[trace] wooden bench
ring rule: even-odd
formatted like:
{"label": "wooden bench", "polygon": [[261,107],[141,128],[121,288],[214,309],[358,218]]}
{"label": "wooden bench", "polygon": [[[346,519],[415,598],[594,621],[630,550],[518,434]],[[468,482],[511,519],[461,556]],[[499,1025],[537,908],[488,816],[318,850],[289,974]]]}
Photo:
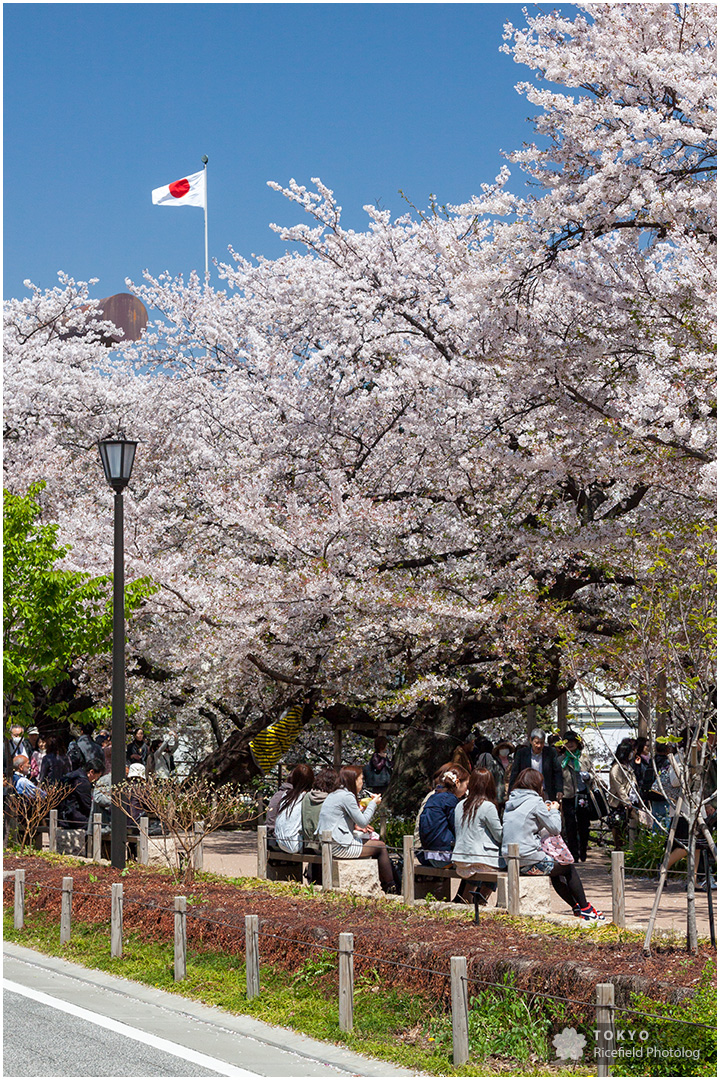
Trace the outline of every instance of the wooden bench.
{"label": "wooden bench", "polygon": [[[450,901],[450,884],[452,879],[467,880],[473,883],[489,883],[498,885],[498,895],[497,908],[508,908],[508,874],[500,870],[481,871],[468,878],[461,878],[453,864],[449,864],[445,867],[427,867],[415,861],[414,836],[403,836],[403,898],[406,904],[413,904],[416,899],[424,899],[430,896],[443,901]],[[475,907],[475,921],[479,922],[480,893],[477,889],[471,893]]]}
{"label": "wooden bench", "polygon": [[304,865],[321,865],[323,891],[328,891],[333,889],[332,876],[333,858],[331,832],[323,833],[321,844],[321,854],[301,852],[296,854],[268,848],[267,826],[258,826],[257,833],[258,866],[257,873],[258,879],[269,880],[302,881],[303,869]]}

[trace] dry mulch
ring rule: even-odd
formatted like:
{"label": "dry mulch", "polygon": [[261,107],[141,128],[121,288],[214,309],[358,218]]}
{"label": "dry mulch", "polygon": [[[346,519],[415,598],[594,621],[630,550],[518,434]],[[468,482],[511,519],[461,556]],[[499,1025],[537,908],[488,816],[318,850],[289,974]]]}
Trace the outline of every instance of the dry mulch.
{"label": "dry mulch", "polygon": [[[173,942],[173,896],[188,896],[188,949],[244,954],[244,915],[260,915],[260,961],[294,972],[324,949],[337,949],[340,932],[353,932],[356,976],[378,968],[385,982],[404,989],[424,989],[444,999],[448,994],[449,957],[456,955],[467,956],[470,980],[499,981],[508,970],[514,972],[517,986],[594,1004],[596,983],[614,981],[617,1004],[628,1004],[630,990],[642,991],[657,1000],[676,1001],[688,995],[699,981],[706,961],[716,955],[708,944],[702,944],[696,956],[690,956],[682,947],[662,944],[646,957],[639,942],[601,944],[588,939],[571,940],[539,929],[524,931],[506,916],[483,916],[479,927],[465,920],[450,920],[388,901],[279,895],[261,884],[247,887],[201,878],[188,887],[174,883],[167,873],[131,866],[125,873],[99,865],[61,866],[37,857],[6,857],[6,870],[26,869],[26,911],[60,915],[60,890],[63,876],[73,877],[73,918],[88,923],[109,923],[111,883],[123,882],[123,930],[136,932],[145,940]],[[4,889],[5,905],[13,903],[13,888]]]}

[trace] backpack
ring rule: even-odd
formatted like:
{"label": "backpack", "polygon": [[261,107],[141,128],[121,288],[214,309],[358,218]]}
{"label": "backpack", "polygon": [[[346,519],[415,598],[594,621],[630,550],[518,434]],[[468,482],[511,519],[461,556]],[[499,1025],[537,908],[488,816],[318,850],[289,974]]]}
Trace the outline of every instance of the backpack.
{"label": "backpack", "polygon": [[373,759],[364,767],[363,772],[366,785],[370,790],[374,790],[375,787],[386,788],[389,784],[392,777],[392,771],[387,756],[383,760],[383,764],[380,770],[376,770],[373,763]]}

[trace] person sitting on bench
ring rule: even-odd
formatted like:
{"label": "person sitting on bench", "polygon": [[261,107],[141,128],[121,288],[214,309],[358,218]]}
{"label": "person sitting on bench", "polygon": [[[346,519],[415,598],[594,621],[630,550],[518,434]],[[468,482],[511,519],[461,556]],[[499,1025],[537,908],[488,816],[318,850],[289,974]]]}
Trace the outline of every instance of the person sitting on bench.
{"label": "person sitting on bench", "polygon": [[373,795],[363,812],[358,799],[364,783],[362,768],[354,766],[344,766],[339,773],[340,788],[327,795],[323,803],[318,820],[317,836],[321,837],[324,831],[331,831],[333,843],[332,852],[336,858],[375,858],[378,862],[378,869],[381,886],[386,893],[397,893],[392,866],[385,843],[380,839],[361,840],[362,833],[367,827],[381,801],[381,795]]}
{"label": "person sitting on bench", "polygon": [[588,902],[571,854],[567,852],[568,862],[557,860],[543,850],[541,835],[560,837],[562,821],[558,801],[546,802],[543,798],[543,775],[534,768],[525,768],[516,779],[507,802],[503,822],[502,857],[507,860],[509,845],[517,843],[519,851],[520,874],[531,876],[549,875],[553,889],[572,909],[572,914],[584,921],[602,923],[606,918]]}
{"label": "person sitting on bench", "polygon": [[302,816],[303,801],[312,787],[314,776],[313,768],[305,764],[297,764],[289,777],[290,788],[280,802],[275,822],[275,839],[280,850],[293,854],[302,853],[303,845]]}
{"label": "person sitting on bench", "polygon": [[67,774],[63,779],[63,784],[67,789],[68,793],[59,807],[58,824],[64,828],[87,828],[92,804],[92,790],[94,784],[102,774],[101,770],[93,768],[90,764],[86,763]]}
{"label": "person sitting on bench", "polygon": [[435,790],[426,801],[420,817],[419,826],[420,841],[422,848],[418,854],[418,860],[422,865],[439,868],[448,867],[452,860],[452,852],[455,842],[455,809],[459,800],[466,794],[470,772],[458,764],[451,764],[437,779]]}
{"label": "person sitting on bench", "polygon": [[[454,864],[459,877],[463,879],[455,897],[455,902],[468,903],[470,880],[476,873],[498,871],[502,828],[497,807],[495,778],[487,768],[474,769],[470,775],[466,797],[457,804],[454,811],[455,831]],[[482,882],[476,891],[482,904],[486,904],[489,897],[498,886],[490,882]]]}

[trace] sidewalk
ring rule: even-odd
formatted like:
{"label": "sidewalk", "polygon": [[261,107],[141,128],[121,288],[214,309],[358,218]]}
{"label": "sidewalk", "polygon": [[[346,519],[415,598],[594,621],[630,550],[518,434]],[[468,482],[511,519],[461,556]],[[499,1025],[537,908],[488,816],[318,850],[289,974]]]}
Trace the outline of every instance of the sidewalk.
{"label": "sidewalk", "polygon": [[[213,833],[204,843],[204,870],[228,877],[257,876],[257,846],[256,833],[249,831]],[[612,896],[610,872],[610,852],[591,846],[587,862],[578,864],[578,870],[590,903],[610,917],[612,910]],[[627,925],[646,927],[654,899],[657,882],[636,873],[626,872],[625,884],[626,918]],[[658,930],[672,930],[682,935],[686,932],[686,904],[685,881],[683,877],[672,875],[670,884],[666,885],[655,924]],[[709,937],[709,922],[706,894],[696,892],[696,912],[698,932],[701,937]],[[566,904],[553,892],[553,912],[566,915],[569,910]],[[716,893],[713,893],[713,905],[717,927]]]}

